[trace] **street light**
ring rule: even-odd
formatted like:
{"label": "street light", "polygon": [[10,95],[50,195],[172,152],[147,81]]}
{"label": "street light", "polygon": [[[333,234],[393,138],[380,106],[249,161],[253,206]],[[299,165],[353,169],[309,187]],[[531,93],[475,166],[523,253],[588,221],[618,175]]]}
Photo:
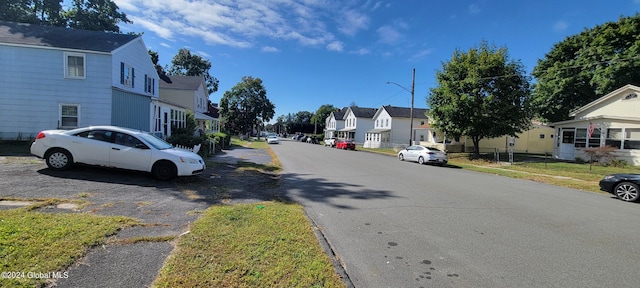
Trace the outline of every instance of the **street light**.
{"label": "street light", "polygon": [[410,131],[409,142],[409,146],[411,146],[413,141],[413,118],[414,98],[415,77],[415,68],[413,68],[412,75],[412,79],[411,90],[408,89],[401,85],[397,83],[388,81],[387,84],[393,84],[411,93],[411,99],[410,118]]}

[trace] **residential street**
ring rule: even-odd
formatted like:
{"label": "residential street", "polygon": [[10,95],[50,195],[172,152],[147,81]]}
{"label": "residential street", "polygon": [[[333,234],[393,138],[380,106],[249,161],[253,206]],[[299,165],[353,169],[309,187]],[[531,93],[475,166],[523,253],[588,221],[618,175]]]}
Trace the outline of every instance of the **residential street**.
{"label": "residential street", "polygon": [[448,167],[422,166],[415,163],[401,162],[392,157],[357,151],[346,151],[293,141],[283,141],[278,145],[271,146],[282,164],[282,192],[304,205],[308,214],[322,230],[356,287],[640,287],[640,279],[637,275],[637,261],[640,257],[640,221],[640,206],[615,199],[608,195],[586,192]]}

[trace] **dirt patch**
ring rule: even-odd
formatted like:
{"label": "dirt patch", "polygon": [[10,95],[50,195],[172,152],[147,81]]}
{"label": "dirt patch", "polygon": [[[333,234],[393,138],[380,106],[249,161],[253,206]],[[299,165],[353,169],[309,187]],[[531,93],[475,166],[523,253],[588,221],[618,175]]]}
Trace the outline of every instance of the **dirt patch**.
{"label": "dirt patch", "polygon": [[279,192],[280,182],[280,175],[276,173],[264,172],[258,169],[248,169],[244,166],[224,163],[216,163],[213,167],[209,167],[204,173],[196,178],[192,178],[178,179],[178,187],[189,199],[202,201],[212,204],[222,203],[226,204],[237,203],[257,202],[269,200],[282,200]]}

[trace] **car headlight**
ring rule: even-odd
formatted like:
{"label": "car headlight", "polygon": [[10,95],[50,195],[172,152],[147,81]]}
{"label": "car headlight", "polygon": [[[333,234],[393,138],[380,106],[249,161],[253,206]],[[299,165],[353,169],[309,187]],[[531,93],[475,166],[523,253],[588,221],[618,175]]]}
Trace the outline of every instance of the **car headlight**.
{"label": "car headlight", "polygon": [[194,164],[198,164],[198,160],[191,158],[184,157],[180,157],[180,161],[184,163]]}
{"label": "car headlight", "polygon": [[606,180],[612,179],[617,177],[613,175],[608,175],[603,178]]}

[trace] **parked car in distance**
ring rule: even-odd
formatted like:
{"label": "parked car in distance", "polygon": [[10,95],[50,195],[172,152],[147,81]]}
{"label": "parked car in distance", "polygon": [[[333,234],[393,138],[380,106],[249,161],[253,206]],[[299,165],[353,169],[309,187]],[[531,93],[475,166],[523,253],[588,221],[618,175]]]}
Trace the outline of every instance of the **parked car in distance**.
{"label": "parked car in distance", "polygon": [[353,140],[349,139],[337,139],[335,142],[335,146],[337,149],[350,150],[355,150],[356,146],[355,142]]}
{"label": "parked car in distance", "polygon": [[334,138],[328,138],[324,139],[324,146],[327,146],[334,147],[336,143],[336,139]]}
{"label": "parked car in distance", "polygon": [[275,135],[270,135],[265,139],[267,139],[267,143],[270,144],[278,144],[279,142],[279,138]]}
{"label": "parked car in distance", "polygon": [[398,159],[401,161],[415,161],[419,163],[419,164],[434,163],[442,166],[448,163],[448,155],[444,152],[438,149],[424,146],[420,145],[414,145],[406,148],[398,152]]}
{"label": "parked car in distance", "polygon": [[632,174],[614,174],[605,176],[599,183],[600,190],[605,191],[614,195],[621,200],[627,202],[640,202],[640,174]]}
{"label": "parked car in distance", "polygon": [[201,173],[206,167],[204,160],[197,154],[190,151],[175,148],[170,144],[146,132],[113,126],[94,126],[69,130],[47,130],[39,132],[35,140],[31,145],[30,152],[37,157],[45,159],[47,166],[53,170],[66,170],[76,163],[150,172],[156,178],[160,180],[169,180],[179,176],[188,176]]}

